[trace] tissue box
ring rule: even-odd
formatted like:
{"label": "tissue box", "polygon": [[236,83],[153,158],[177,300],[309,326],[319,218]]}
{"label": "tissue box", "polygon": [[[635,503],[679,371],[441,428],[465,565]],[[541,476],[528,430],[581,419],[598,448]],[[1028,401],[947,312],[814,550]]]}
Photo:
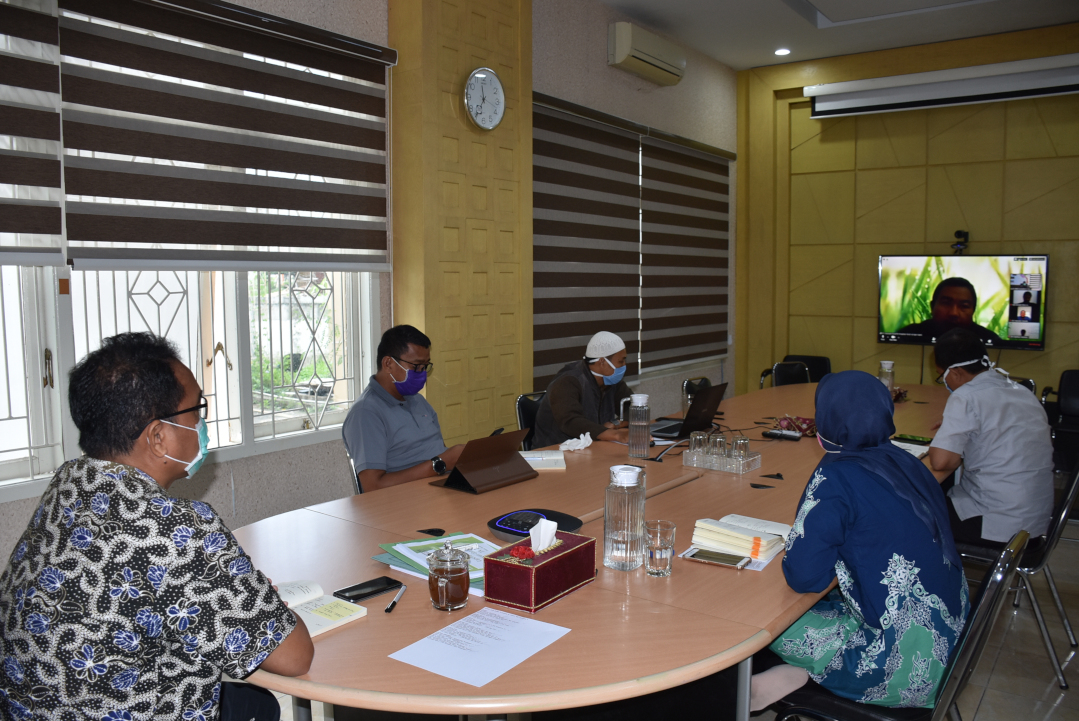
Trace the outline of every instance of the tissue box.
{"label": "tissue box", "polygon": [[556,534],[557,546],[530,559],[524,560],[513,557],[510,552],[517,547],[531,548],[530,539],[523,539],[484,558],[485,601],[527,611],[533,613],[595,579],[596,575],[596,539],[559,530]]}

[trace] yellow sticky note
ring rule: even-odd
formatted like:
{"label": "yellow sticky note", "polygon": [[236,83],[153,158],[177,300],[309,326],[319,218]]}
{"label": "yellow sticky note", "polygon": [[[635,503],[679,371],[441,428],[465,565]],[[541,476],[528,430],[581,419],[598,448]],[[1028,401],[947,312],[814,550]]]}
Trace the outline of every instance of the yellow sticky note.
{"label": "yellow sticky note", "polygon": [[352,616],[359,612],[360,608],[353,604],[339,600],[334,600],[316,609],[312,609],[312,612],[329,620],[334,621]]}

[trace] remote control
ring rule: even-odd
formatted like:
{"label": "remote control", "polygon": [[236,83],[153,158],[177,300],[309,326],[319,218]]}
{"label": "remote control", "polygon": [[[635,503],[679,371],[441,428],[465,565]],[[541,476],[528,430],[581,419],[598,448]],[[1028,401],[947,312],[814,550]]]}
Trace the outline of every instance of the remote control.
{"label": "remote control", "polygon": [[798,441],[803,436],[797,431],[781,429],[766,430],[762,432],[762,436],[767,438],[791,440],[792,441]]}

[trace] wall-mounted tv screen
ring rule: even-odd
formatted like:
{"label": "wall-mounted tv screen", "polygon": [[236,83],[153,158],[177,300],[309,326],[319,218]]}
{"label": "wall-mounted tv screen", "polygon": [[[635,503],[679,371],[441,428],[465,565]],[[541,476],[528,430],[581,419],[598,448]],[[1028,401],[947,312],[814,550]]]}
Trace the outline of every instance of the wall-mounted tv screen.
{"label": "wall-mounted tv screen", "polygon": [[1046,303],[1048,255],[1023,255],[919,256],[881,255],[879,259],[879,342],[930,345],[946,331],[956,327],[965,327],[975,332],[989,348],[1042,350],[1045,346]]}

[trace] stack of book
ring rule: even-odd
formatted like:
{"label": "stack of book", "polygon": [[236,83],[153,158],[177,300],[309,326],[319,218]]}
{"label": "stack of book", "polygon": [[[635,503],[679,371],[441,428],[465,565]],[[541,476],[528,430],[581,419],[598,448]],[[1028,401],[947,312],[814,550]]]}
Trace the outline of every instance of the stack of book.
{"label": "stack of book", "polygon": [[784,549],[787,535],[790,531],[790,525],[732,514],[719,519],[701,519],[696,521],[691,543],[698,548],[724,553],[743,556],[762,561],[768,561]]}

